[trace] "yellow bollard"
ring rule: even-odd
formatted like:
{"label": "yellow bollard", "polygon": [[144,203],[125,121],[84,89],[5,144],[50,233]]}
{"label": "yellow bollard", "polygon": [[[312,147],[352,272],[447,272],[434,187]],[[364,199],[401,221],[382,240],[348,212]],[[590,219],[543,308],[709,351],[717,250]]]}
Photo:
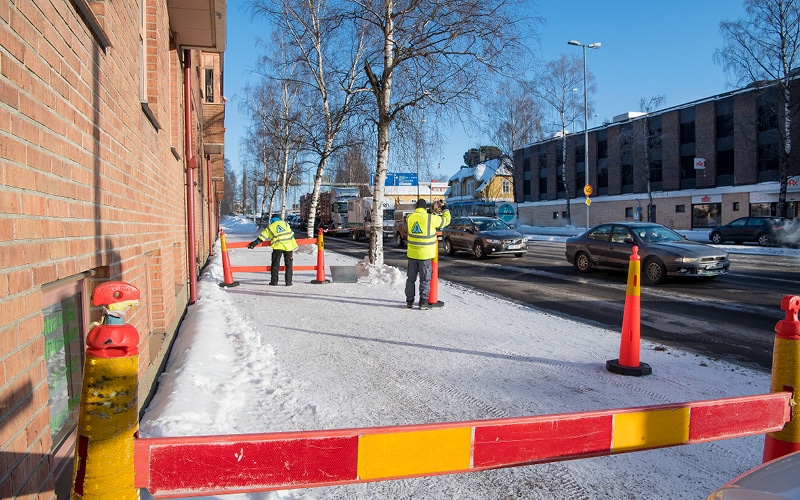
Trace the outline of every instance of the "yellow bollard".
{"label": "yellow bollard", "polygon": [[139,290],[134,286],[120,282],[110,282],[99,286],[93,291],[92,302],[94,306],[105,305],[106,312],[102,322],[93,326],[88,335],[78,422],[78,434],[75,453],[75,465],[72,488],[72,499],[137,500],[140,492],[134,485],[134,438],[138,430],[138,333],[133,326],[125,324],[121,312],[139,303]]}
{"label": "yellow bollard", "polygon": [[782,300],[781,307],[786,313],[785,319],[778,321],[775,328],[776,335],[774,342],[770,392],[792,391],[792,420],[780,431],[766,434],[763,455],[763,463],[800,450],[800,426],[797,402],[798,392],[800,388],[800,322],[797,317],[800,310],[800,296],[785,295]]}

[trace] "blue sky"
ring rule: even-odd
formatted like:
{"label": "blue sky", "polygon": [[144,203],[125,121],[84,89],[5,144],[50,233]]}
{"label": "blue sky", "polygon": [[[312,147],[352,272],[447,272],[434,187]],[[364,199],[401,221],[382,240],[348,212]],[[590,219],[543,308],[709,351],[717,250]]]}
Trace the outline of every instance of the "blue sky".
{"label": "blue sky", "polygon": [[[601,49],[587,49],[587,69],[596,77],[597,93],[593,98],[597,117],[588,121],[592,127],[625,112],[640,110],[640,100],[664,95],[663,109],[732,90],[727,75],[713,60],[714,51],[722,45],[719,22],[742,18],[744,11],[741,0],[617,0],[556,2],[541,0],[531,4],[531,14],[544,18],[546,24],[540,29],[540,46],[531,48],[543,62],[559,58],[561,54],[582,56],[582,48],[566,44],[568,40],[575,39],[583,43],[601,42]],[[239,151],[245,128],[244,118],[239,109],[245,83],[257,81],[252,72],[259,54],[264,50],[256,46],[256,39],[268,39],[263,22],[254,19],[236,2],[229,2],[227,14],[227,42],[224,89],[228,102],[226,109],[226,155],[237,174],[241,169]],[[488,144],[488,140],[478,132],[464,132],[460,126],[452,131],[442,147],[441,180],[446,181],[463,163],[463,155],[469,148]]]}

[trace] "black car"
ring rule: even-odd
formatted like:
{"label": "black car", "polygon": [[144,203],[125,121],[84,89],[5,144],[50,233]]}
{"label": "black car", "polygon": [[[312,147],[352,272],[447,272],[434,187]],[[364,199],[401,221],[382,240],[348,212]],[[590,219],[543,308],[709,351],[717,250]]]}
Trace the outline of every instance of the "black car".
{"label": "black car", "polygon": [[445,253],[452,256],[458,251],[471,252],[477,259],[483,259],[489,256],[512,255],[516,257],[522,257],[527,251],[527,245],[524,235],[508,226],[505,222],[497,218],[474,216],[470,217],[459,217],[453,218],[449,225],[442,229],[442,243]]}
{"label": "black car", "polygon": [[628,270],[633,246],[637,246],[641,262],[641,271],[642,281],[651,284],[659,284],[665,281],[668,276],[681,276],[710,279],[727,273],[730,265],[727,253],[710,245],[688,240],[680,234],[660,224],[641,222],[617,222],[597,225],[579,236],[567,238],[565,258],[581,272],[588,272],[593,269]]}
{"label": "black car", "polygon": [[778,217],[741,217],[725,225],[717,227],[711,230],[709,234],[709,239],[716,244],[720,244],[727,241],[731,241],[735,243],[756,242],[762,246],[768,246],[778,244],[784,231],[785,226],[791,222],[789,219]]}

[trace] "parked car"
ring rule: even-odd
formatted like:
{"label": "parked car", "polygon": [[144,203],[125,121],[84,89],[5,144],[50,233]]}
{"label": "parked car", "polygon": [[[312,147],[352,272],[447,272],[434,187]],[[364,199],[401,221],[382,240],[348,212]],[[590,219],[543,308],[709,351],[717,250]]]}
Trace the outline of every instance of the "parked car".
{"label": "parked car", "polygon": [[712,229],[709,234],[709,239],[716,244],[720,244],[726,241],[731,241],[735,243],[756,242],[762,246],[768,246],[780,243],[783,232],[785,226],[791,222],[790,219],[778,217],[741,217],[727,224]]}
{"label": "parked car", "polygon": [[566,260],[575,266],[578,271],[586,273],[593,269],[628,270],[632,253],[632,246],[637,246],[641,262],[642,283],[659,284],[664,282],[668,276],[682,276],[712,279],[729,271],[730,262],[726,252],[707,244],[688,240],[680,234],[660,224],[641,222],[617,222],[597,225],[580,235],[566,239]]}
{"label": "parked car", "polygon": [[458,251],[470,252],[477,258],[482,259],[490,256],[511,255],[522,257],[527,251],[527,244],[524,235],[509,226],[499,218],[474,216],[472,217],[457,217],[452,219],[450,224],[442,229],[442,243],[445,253],[452,256]]}

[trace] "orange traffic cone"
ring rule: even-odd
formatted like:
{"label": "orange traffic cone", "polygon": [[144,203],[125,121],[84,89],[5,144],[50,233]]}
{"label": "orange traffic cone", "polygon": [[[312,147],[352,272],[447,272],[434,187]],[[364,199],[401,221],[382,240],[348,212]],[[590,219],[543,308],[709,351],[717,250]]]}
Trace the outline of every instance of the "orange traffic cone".
{"label": "orange traffic cone", "polygon": [[220,238],[222,254],[222,259],[224,275],[224,282],[219,284],[220,287],[235,287],[239,285],[240,282],[234,281],[231,269],[230,261],[227,249],[224,230],[220,230]]}
{"label": "orange traffic cone", "polygon": [[645,363],[640,363],[640,258],[637,245],[632,247],[633,252],[630,258],[626,298],[623,319],[620,352],[620,358],[607,361],[606,366],[607,370],[617,374],[637,376],[648,375],[652,373],[651,367]]}
{"label": "orange traffic cone", "polygon": [[311,282],[313,284],[323,284],[331,282],[325,278],[324,263],[324,249],[323,230],[324,229],[320,228],[318,234],[317,242],[318,248],[318,254],[316,270],[316,279]]}
{"label": "orange traffic cone", "polygon": [[444,303],[438,300],[438,257],[439,253],[438,240],[438,234],[437,236],[435,257],[432,260],[432,271],[429,294],[428,303],[435,307],[443,307]]}

